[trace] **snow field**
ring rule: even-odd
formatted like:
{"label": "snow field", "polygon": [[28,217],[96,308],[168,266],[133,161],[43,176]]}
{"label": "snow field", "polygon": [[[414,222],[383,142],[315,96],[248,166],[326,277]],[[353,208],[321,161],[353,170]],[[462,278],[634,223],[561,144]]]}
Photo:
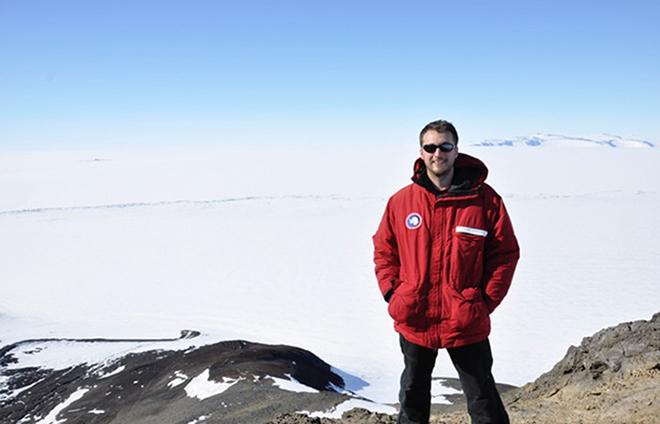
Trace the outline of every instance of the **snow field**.
{"label": "snow field", "polygon": [[[308,349],[336,367],[365,381],[357,394],[381,402],[395,402],[402,362],[397,340],[373,275],[371,240],[388,196],[408,182],[416,152],[414,147],[384,146],[378,149],[291,151],[265,148],[256,152],[236,148],[206,152],[188,151],[22,154],[9,155],[0,160],[0,178],[12,180],[0,193],[1,279],[8,288],[0,306],[8,315],[0,317],[1,344],[33,337],[176,337],[180,329],[197,329],[208,335],[208,340],[239,338],[257,342],[290,344]],[[494,374],[499,382],[522,384],[537,377],[562,357],[569,345],[602,328],[625,320],[648,319],[660,303],[658,238],[660,234],[660,155],[656,149],[609,149],[587,148],[520,149],[466,147],[466,152],[483,159],[491,171],[488,181],[504,198],[521,246],[521,259],[509,296],[493,315]],[[456,376],[446,354],[441,351],[434,375],[442,378]],[[88,161],[95,155],[109,160]]]}

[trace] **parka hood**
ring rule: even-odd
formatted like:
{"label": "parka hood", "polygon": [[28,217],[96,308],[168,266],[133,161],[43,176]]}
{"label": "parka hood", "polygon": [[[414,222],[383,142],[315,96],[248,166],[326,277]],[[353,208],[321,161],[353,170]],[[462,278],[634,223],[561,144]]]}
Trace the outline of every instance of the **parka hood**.
{"label": "parka hood", "polygon": [[472,156],[463,153],[459,153],[454,163],[454,173],[450,189],[445,193],[441,193],[428,177],[424,162],[420,157],[415,161],[414,168],[414,173],[412,177],[412,181],[417,184],[438,195],[458,196],[467,194],[474,191],[485,181],[488,174],[488,170],[485,164],[480,160]]}

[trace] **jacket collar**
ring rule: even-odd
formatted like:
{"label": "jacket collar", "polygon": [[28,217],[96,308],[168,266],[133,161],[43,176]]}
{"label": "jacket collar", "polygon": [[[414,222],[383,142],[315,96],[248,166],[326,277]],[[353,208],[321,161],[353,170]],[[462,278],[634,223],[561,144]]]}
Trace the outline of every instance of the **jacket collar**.
{"label": "jacket collar", "polygon": [[467,154],[459,153],[454,164],[454,174],[450,188],[446,191],[442,192],[432,183],[427,174],[425,165],[422,159],[418,158],[415,162],[414,167],[414,173],[412,177],[412,181],[434,194],[439,198],[452,198],[468,196],[475,194],[480,186],[485,180],[488,174],[488,170],[484,163],[480,160]]}

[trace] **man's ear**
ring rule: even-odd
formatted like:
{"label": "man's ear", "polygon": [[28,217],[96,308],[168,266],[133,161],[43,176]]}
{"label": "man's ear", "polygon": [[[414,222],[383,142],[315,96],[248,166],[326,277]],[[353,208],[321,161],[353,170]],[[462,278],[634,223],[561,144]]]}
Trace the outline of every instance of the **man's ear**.
{"label": "man's ear", "polygon": [[423,149],[420,145],[419,152],[420,159],[421,158],[423,158]]}

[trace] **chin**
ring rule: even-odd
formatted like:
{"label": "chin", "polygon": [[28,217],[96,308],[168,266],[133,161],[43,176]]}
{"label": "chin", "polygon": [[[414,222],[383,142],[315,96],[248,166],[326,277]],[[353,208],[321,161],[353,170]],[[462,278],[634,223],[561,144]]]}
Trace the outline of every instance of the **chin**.
{"label": "chin", "polygon": [[431,169],[434,174],[438,176],[442,176],[448,173],[450,169],[451,168],[445,167],[432,167]]}

